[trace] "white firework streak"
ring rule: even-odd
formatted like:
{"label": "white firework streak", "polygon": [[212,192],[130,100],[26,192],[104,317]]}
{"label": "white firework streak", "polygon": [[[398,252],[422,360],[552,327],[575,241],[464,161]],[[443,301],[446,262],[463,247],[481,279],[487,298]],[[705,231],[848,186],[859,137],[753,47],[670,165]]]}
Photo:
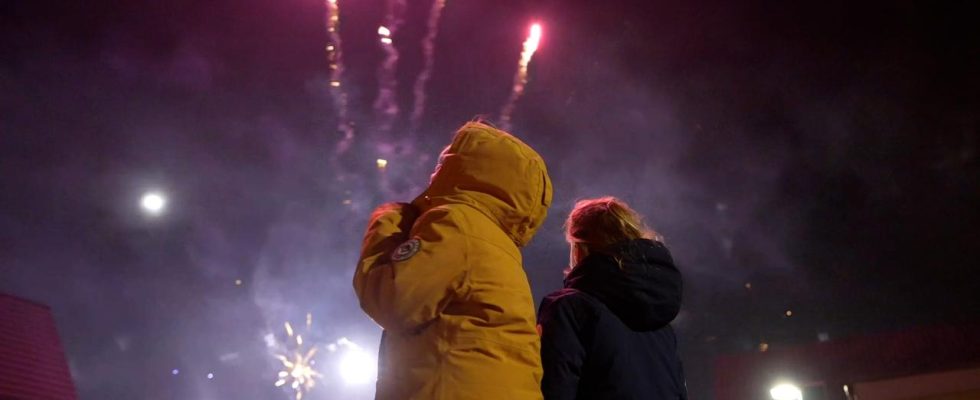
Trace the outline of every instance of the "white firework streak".
{"label": "white firework streak", "polygon": [[329,83],[330,91],[338,121],[338,130],[344,135],[337,147],[336,152],[341,154],[347,151],[352,143],[354,136],[354,131],[348,117],[348,101],[347,94],[342,85],[341,79],[344,67],[341,47],[342,43],[339,27],[339,9],[338,0],[325,0],[326,15],[325,15],[328,40],[326,47],[327,59],[330,71]]}
{"label": "white firework streak", "polygon": [[433,0],[427,24],[427,32],[422,44],[423,48],[424,63],[421,71],[414,84],[414,104],[410,122],[411,133],[417,132],[421,124],[421,120],[424,114],[426,102],[426,95],[425,91],[427,83],[431,77],[434,64],[435,44],[435,40],[438,34],[439,23],[442,11],[446,4],[447,0]]}
{"label": "white firework streak", "polygon": [[395,75],[395,71],[399,57],[399,54],[393,43],[392,37],[404,21],[404,14],[406,6],[405,0],[386,0],[386,12],[384,24],[378,28],[379,41],[385,53],[385,57],[378,71],[379,91],[373,106],[380,120],[379,124],[382,132],[389,132],[400,111],[397,102],[397,81]]}
{"label": "white firework streak", "polygon": [[527,38],[524,42],[518,65],[517,71],[515,75],[513,87],[509,99],[502,109],[499,122],[502,130],[509,131],[511,127],[511,116],[518,100],[521,96],[527,83],[528,65],[537,49],[542,35],[542,29],[540,25],[535,23],[531,26],[529,34]]}

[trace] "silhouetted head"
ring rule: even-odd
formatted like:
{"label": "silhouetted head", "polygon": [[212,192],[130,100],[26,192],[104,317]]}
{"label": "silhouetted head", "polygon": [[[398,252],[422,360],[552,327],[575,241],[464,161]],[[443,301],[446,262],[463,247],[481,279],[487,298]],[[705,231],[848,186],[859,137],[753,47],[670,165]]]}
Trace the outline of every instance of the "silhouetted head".
{"label": "silhouetted head", "polygon": [[584,199],[577,202],[565,222],[565,237],[570,246],[570,267],[574,267],[590,253],[607,253],[611,246],[625,241],[644,238],[662,242],[662,237],[644,224],[641,216],[622,200],[611,196],[590,199]]}

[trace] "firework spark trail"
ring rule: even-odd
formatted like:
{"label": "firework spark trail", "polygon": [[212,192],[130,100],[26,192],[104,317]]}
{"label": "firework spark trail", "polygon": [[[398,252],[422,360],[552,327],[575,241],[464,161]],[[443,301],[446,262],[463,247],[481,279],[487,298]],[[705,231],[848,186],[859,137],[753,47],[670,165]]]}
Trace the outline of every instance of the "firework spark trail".
{"label": "firework spark trail", "polygon": [[531,25],[529,34],[524,43],[514,80],[514,84],[509,99],[502,109],[499,122],[503,130],[510,130],[511,126],[511,116],[518,100],[521,96],[527,83],[528,65],[537,49],[542,35],[542,29],[540,25],[536,23]]}
{"label": "firework spark trail", "polygon": [[341,47],[342,43],[339,28],[339,6],[336,0],[325,0],[326,16],[326,26],[328,37],[328,42],[326,48],[327,59],[330,71],[329,83],[330,91],[338,121],[338,130],[344,135],[335,151],[339,154],[345,153],[352,143],[354,136],[354,131],[348,117],[348,100],[346,91],[342,87],[341,78],[344,67]]}
{"label": "firework spark trail", "polygon": [[378,28],[379,40],[382,48],[385,53],[385,57],[378,71],[379,91],[373,106],[379,119],[379,126],[382,132],[389,132],[400,111],[397,102],[397,81],[395,75],[395,71],[399,57],[399,53],[393,43],[392,37],[404,21],[404,14],[406,7],[406,0],[387,0],[384,24]]}
{"label": "firework spark trail", "polygon": [[442,11],[445,6],[447,0],[433,0],[427,24],[427,33],[423,40],[423,49],[424,63],[421,71],[414,84],[414,104],[410,122],[411,133],[415,133],[420,127],[425,108],[426,98],[425,90],[427,83],[431,77],[434,64],[435,42],[438,33],[439,23]]}

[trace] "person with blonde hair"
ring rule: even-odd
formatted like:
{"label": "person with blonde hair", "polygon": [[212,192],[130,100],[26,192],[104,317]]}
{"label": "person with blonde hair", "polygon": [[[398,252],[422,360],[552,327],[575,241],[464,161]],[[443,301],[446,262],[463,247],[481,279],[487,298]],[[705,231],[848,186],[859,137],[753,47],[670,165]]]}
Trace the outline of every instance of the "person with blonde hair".
{"label": "person with blonde hair", "polygon": [[669,324],[680,311],[682,284],[681,277],[661,236],[644,224],[640,215],[614,196],[577,201],[565,224],[565,235],[570,247],[570,266],[566,273],[564,288],[545,297],[541,305],[539,315],[544,373],[542,390],[546,400],[582,399],[687,399],[687,392],[675,335]]}
{"label": "person with blonde hair", "polygon": [[354,275],[353,284],[362,309],[383,328],[376,399],[463,400],[502,399],[541,400],[540,339],[535,328],[534,300],[522,263],[520,248],[527,244],[544,221],[552,199],[551,182],[543,159],[529,146],[508,133],[481,122],[470,122],[461,127],[442,153],[427,189],[411,203],[389,203],[374,211],[365,234],[361,254]]}

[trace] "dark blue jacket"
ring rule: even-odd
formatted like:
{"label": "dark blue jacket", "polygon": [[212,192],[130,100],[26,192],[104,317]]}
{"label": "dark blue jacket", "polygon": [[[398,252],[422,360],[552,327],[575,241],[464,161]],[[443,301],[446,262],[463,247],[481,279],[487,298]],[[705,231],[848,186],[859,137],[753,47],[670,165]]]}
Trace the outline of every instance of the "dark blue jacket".
{"label": "dark blue jacket", "polygon": [[584,399],[641,399],[646,400],[687,399],[686,384],[677,351],[676,338],[669,325],[680,309],[682,281],[666,246],[658,242],[641,239],[618,244],[607,254],[590,254],[565,277],[564,288],[544,298],[539,313],[539,323],[542,329],[543,393],[546,400]]}

